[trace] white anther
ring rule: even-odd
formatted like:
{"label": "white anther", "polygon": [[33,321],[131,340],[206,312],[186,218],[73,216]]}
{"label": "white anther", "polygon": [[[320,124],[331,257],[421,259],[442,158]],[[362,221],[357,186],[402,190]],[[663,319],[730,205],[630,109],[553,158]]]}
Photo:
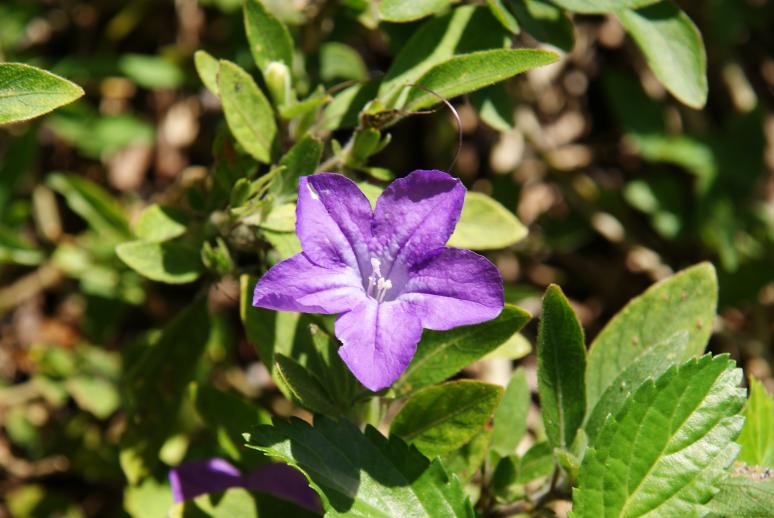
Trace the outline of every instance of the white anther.
{"label": "white anther", "polygon": [[380,277],[381,277],[380,267],[381,265],[381,261],[377,258],[371,258],[370,260],[372,267],[373,271],[373,275]]}

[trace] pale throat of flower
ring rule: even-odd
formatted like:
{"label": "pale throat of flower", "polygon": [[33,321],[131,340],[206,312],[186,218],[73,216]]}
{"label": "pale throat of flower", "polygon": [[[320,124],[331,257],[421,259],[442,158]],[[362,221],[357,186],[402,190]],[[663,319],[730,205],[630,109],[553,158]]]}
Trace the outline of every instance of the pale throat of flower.
{"label": "pale throat of flower", "polygon": [[381,261],[377,258],[371,258],[372,273],[368,279],[367,295],[380,303],[383,302],[387,292],[394,286],[390,280],[383,277],[381,271]]}

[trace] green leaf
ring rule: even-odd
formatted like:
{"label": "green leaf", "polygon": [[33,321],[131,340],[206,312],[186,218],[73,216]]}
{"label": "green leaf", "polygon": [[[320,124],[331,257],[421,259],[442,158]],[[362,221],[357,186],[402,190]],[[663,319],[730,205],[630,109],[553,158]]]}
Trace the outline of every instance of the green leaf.
{"label": "green leaf", "polygon": [[378,98],[382,100],[388,109],[403,106],[406,98],[411,90],[407,86],[415,82],[433,67],[447,60],[456,54],[499,47],[503,47],[507,40],[507,35],[499,23],[487,9],[470,6],[463,6],[452,10],[447,14],[427,21],[411,36],[398,53],[386,73],[379,87]]}
{"label": "green leaf", "polygon": [[159,449],[170,434],[176,422],[184,392],[193,375],[200,358],[206,346],[209,333],[209,317],[205,299],[198,299],[174,318],[157,338],[141,351],[141,355],[128,365],[124,380],[125,406],[127,413],[126,427],[122,440],[120,459],[121,465],[130,483],[134,484],[151,473],[158,460]]}
{"label": "green leaf", "polygon": [[550,44],[567,52],[573,49],[574,42],[574,25],[562,11],[552,4],[543,0],[510,0],[510,4],[523,30],[539,41]]}
{"label": "green leaf", "polygon": [[0,63],[0,124],[6,124],[30,119],[49,112],[59,107],[72,102],[85,94],[82,88],[75,84],[61,77],[41,69],[20,63]]}
{"label": "green leaf", "polygon": [[161,242],[169,240],[182,235],[186,232],[189,223],[187,215],[183,212],[174,208],[160,206],[156,204],[152,204],[144,209],[140,215],[135,226],[135,233],[141,240],[152,242]]}
{"label": "green leaf", "polygon": [[262,451],[287,463],[303,472],[322,499],[328,517],[343,516],[370,518],[391,518],[395,516],[460,517],[472,518],[474,514],[457,479],[449,477],[439,461],[430,462],[415,449],[408,446],[396,437],[386,438],[370,425],[362,434],[354,424],[344,420],[336,422],[318,415],[314,427],[294,417],[288,422],[275,419],[274,426],[260,426],[248,436],[248,446]]}
{"label": "green leaf", "polygon": [[703,107],[707,98],[706,53],[700,32],[688,16],[673,3],[668,0],[634,11],[627,9],[616,12],[625,29],[632,37],[640,48],[654,73],[663,85],[678,99],[687,105],[697,109]]}
{"label": "green leaf", "polygon": [[446,469],[457,476],[463,483],[467,482],[479,471],[486,457],[492,433],[492,429],[486,427],[481,430],[467,443],[461,447],[444,455],[441,460]]}
{"label": "green leaf", "polygon": [[40,264],[45,257],[43,251],[36,247],[25,242],[17,232],[0,227],[0,264],[7,263],[26,265],[30,266]]}
{"label": "green leaf", "polygon": [[385,21],[394,22],[410,22],[439,12],[449,6],[451,0],[415,0],[411,1],[399,0],[381,0],[378,4],[378,12],[381,19]]}
{"label": "green leaf", "polygon": [[514,113],[515,109],[512,97],[509,94],[504,85],[496,85],[491,87],[485,88],[471,94],[470,99],[471,103],[478,113],[483,122],[495,129],[501,131],[509,131],[513,128],[514,122]]}
{"label": "green leaf", "polygon": [[284,385],[288,389],[291,399],[297,404],[306,408],[315,413],[336,417],[342,414],[332,400],[328,397],[327,392],[319,380],[302,365],[294,360],[282,354],[274,353],[275,366],[274,370],[281,378]]}
{"label": "green leaf", "polygon": [[774,468],[774,399],[767,393],[763,384],[751,376],[749,380],[750,388],[750,395],[745,408],[745,423],[738,440],[741,448],[738,459],[751,465],[764,466]]}
{"label": "green leaf", "polygon": [[300,177],[313,174],[318,166],[322,157],[323,147],[323,142],[309,133],[293,145],[289,151],[281,158],[279,165],[286,168],[274,177],[270,185],[269,191],[281,200],[292,198],[296,196],[298,189],[298,181]]}
{"label": "green leaf", "polygon": [[586,362],[583,331],[572,308],[559,287],[551,284],[544,295],[538,334],[537,352],[538,386],[541,406],[548,442],[554,447],[568,448],[572,443],[585,415],[585,397],[584,374]]}
{"label": "green leaf", "polygon": [[733,441],[742,427],[743,419],[738,413],[744,404],[744,390],[738,387],[742,372],[724,355],[713,358],[707,355],[678,366],[673,366],[655,381],[647,381],[627,400],[619,413],[607,421],[597,438],[587,451],[582,463],[576,487],[573,491],[573,517],[654,515],[659,516],[700,516],[706,513],[700,506],[711,498],[725,475],[724,471],[739,451]]}
{"label": "green leaf", "polygon": [[586,376],[587,407],[593,409],[602,394],[618,375],[626,369],[630,363],[648,349],[680,332],[688,332],[689,344],[686,357],[678,359],[682,361],[702,353],[711,334],[717,303],[717,282],[714,267],[708,263],[703,263],[682,271],[671,277],[656,284],[630,302],[608,323],[591,344],[588,357]]}
{"label": "green leaf", "polygon": [[171,284],[183,284],[193,282],[201,275],[203,268],[199,251],[186,244],[175,242],[156,243],[139,240],[121,243],[116,248],[116,253],[121,260],[131,268],[145,277],[160,282]]}
{"label": "green leaf", "polygon": [[607,388],[591,411],[584,428],[591,443],[604,424],[609,415],[616,415],[630,395],[635,391],[648,379],[655,379],[665,372],[671,366],[681,362],[688,357],[687,350],[689,343],[689,338],[687,332],[680,332],[661,343],[647,349],[635,359],[629,365]]}
{"label": "green leaf", "polygon": [[739,517],[770,517],[774,508],[774,478],[758,475],[751,477],[734,475],[719,483],[720,490],[707,505],[708,509],[716,515]]}
{"label": "green leaf", "polygon": [[322,120],[320,124],[322,129],[331,130],[343,128],[352,128],[358,124],[358,115],[363,107],[374,98],[377,92],[377,88],[379,84],[376,80],[366,83],[353,85],[337,93],[323,111]]}
{"label": "green leaf", "polygon": [[272,246],[277,251],[280,260],[289,258],[296,254],[301,252],[301,245],[295,233],[291,232],[278,232],[266,229],[262,229],[261,234]]}
{"label": "green leaf", "polygon": [[269,63],[276,61],[284,63],[289,69],[293,69],[293,41],[285,25],[270,12],[263,4],[261,0],[246,0],[244,4],[244,25],[253,58],[259,69],[264,72]]}
{"label": "green leaf", "polygon": [[246,431],[259,424],[269,424],[271,420],[268,413],[238,395],[222,391],[211,386],[206,385],[192,384],[189,388],[189,395],[199,415],[209,428],[217,434],[219,444],[235,460],[243,460],[243,442],[242,434]]}
{"label": "green leaf", "polygon": [[[417,83],[434,92],[439,96],[448,99],[471,92],[504,80],[531,69],[551,63],[558,59],[558,55],[548,51],[525,49],[495,49],[473,52],[453,57],[435,66],[418,79]],[[424,109],[439,102],[438,97],[424,90],[412,89],[408,96],[405,109],[411,111]]]}
{"label": "green leaf", "polygon": [[530,390],[526,380],[525,370],[521,366],[513,373],[500,403],[494,415],[491,448],[494,452],[503,457],[514,453],[518,444],[526,431],[527,421],[527,414],[531,398]]}
{"label": "green leaf", "polygon": [[472,439],[486,424],[502,398],[503,390],[500,386],[469,380],[461,380],[424,388],[414,393],[396,415],[391,425],[390,434],[395,434],[416,447],[429,458],[446,454],[462,446]]}
{"label": "green leaf", "polygon": [[504,4],[502,0],[486,0],[487,5],[496,19],[510,32],[513,34],[519,34],[520,28],[518,22],[514,16]]}
{"label": "green leaf", "polygon": [[270,163],[275,138],[277,133],[277,126],[271,106],[266,98],[250,75],[237,65],[225,60],[220,60],[218,83],[224,113],[229,127],[236,140],[257,160],[264,163]]}
{"label": "green leaf", "polygon": [[96,417],[100,419],[104,419],[110,416],[120,405],[120,398],[115,384],[103,378],[86,375],[80,375],[69,378],[65,381],[64,385],[68,392],[81,408],[91,413]]}
{"label": "green leaf", "polygon": [[233,488],[221,493],[213,494],[204,494],[193,499],[179,504],[171,511],[172,518],[230,518],[234,517],[255,518],[259,517],[254,496],[247,489]]}
{"label": "green leaf", "polygon": [[468,192],[466,194],[461,217],[447,245],[452,247],[479,250],[503,249],[516,243],[527,235],[527,230],[516,217],[515,215],[495,200],[485,194],[476,192]]}
{"label": "green leaf", "polygon": [[553,3],[564,9],[578,13],[597,14],[607,13],[624,9],[636,9],[659,2],[661,0],[552,0]]}
{"label": "green leaf", "polygon": [[547,442],[541,442],[532,446],[519,461],[517,465],[517,470],[516,483],[527,483],[539,478],[548,476],[554,471],[554,458],[552,446]]}
{"label": "green leaf", "polygon": [[164,476],[164,481],[160,482],[152,478],[145,479],[141,484],[134,486],[127,486],[124,490],[124,495],[123,502],[125,511],[134,518],[168,518],[170,509],[174,504],[172,493],[169,483]]}
{"label": "green leaf", "polygon": [[131,234],[128,223],[121,208],[109,193],[96,184],[86,179],[73,174],[53,173],[48,176],[47,181],[48,186],[64,196],[69,207],[80,216],[99,234],[106,234],[118,238],[128,238]]}
{"label": "green leaf", "polygon": [[442,381],[455,374],[471,363],[477,360],[507,341],[524,326],[531,316],[528,312],[516,306],[506,304],[501,314],[493,320],[476,325],[459,327],[448,331],[424,331],[412,361],[404,373],[396,382],[393,387],[397,395],[407,395],[420,388]]}
{"label": "green leaf", "polygon": [[358,81],[366,81],[368,78],[368,71],[364,62],[360,54],[353,48],[340,42],[326,42],[321,45],[320,52],[320,76],[323,81],[331,81],[336,79]]}
{"label": "green leaf", "polygon": [[140,86],[149,89],[174,89],[179,87],[183,82],[185,77],[181,69],[176,65],[159,56],[152,55],[132,54],[125,54],[118,59],[118,67],[121,72]]}
{"label": "green leaf", "polygon": [[213,94],[217,96],[219,95],[218,81],[219,65],[218,60],[204,50],[197,50],[194,55],[194,61],[195,67],[200,78],[207,89]]}

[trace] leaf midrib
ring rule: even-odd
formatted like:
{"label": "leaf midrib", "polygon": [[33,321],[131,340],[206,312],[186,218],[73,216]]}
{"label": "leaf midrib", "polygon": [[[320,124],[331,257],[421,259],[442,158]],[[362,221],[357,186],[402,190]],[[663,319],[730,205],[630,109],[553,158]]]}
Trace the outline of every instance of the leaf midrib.
{"label": "leaf midrib", "polygon": [[467,411],[471,408],[483,403],[495,397],[493,392],[490,396],[489,394],[477,400],[470,401],[468,404],[458,407],[457,410],[448,413],[437,419],[429,421],[426,425],[418,428],[412,433],[400,435],[405,440],[410,441],[426,431]]}

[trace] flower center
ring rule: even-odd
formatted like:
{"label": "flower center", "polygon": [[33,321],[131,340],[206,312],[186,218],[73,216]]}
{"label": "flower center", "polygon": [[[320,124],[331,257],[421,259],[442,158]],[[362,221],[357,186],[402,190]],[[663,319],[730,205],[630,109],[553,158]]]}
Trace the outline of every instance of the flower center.
{"label": "flower center", "polygon": [[394,287],[391,280],[383,278],[381,271],[381,261],[377,258],[371,258],[370,260],[372,268],[372,272],[368,279],[367,294],[368,296],[373,298],[378,302],[383,302],[384,299],[388,291]]}

